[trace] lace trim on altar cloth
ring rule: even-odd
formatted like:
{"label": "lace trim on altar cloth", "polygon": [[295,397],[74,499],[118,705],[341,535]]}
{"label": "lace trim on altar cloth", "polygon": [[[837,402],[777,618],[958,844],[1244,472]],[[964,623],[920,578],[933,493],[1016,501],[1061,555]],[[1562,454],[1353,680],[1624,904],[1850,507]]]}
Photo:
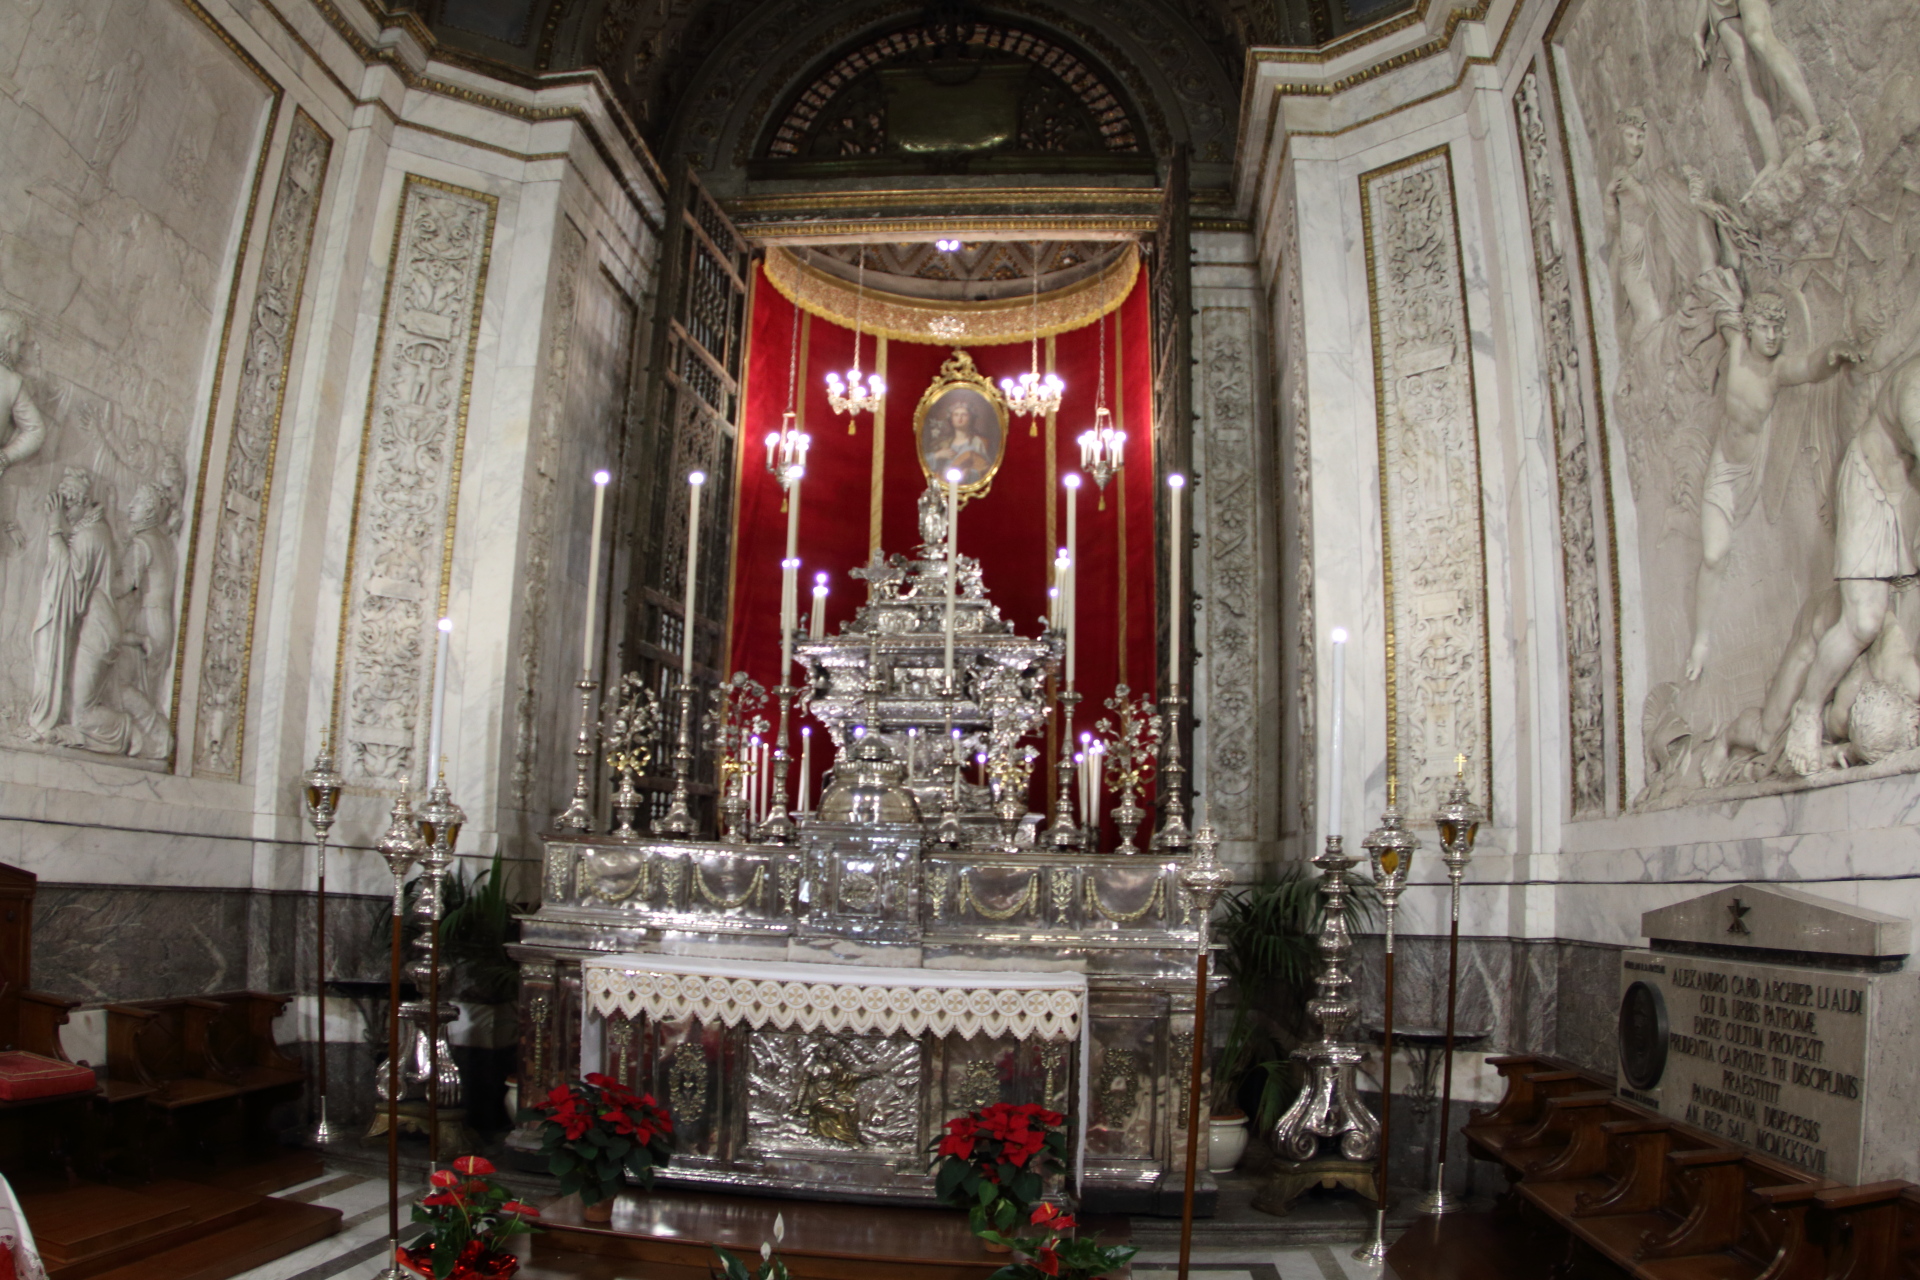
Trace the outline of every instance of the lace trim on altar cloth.
{"label": "lace trim on altar cloth", "polygon": [[621,1012],[631,1019],[644,1015],[663,1021],[697,1020],[734,1026],[744,1021],[757,1030],[770,1024],[780,1030],[921,1034],[1054,1039],[1077,1038],[1084,992],[1068,988],[979,987],[789,982],[741,977],[653,972],[641,968],[583,967],[588,1008],[606,1018]]}

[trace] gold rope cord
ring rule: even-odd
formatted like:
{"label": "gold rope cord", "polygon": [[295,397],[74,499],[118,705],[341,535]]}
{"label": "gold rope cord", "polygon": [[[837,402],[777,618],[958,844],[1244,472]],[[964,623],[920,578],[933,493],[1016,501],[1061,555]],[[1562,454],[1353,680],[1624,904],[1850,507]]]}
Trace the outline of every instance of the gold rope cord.
{"label": "gold rope cord", "polygon": [[857,298],[856,289],[833,275],[805,263],[789,249],[770,247],[764,263],[765,278],[788,300],[805,311],[847,328],[859,327],[866,334],[909,342],[955,345],[991,345],[1049,337],[1088,325],[1120,307],[1129,295],[1141,267],[1137,246],[1128,245],[1110,266],[1091,276],[1041,296],[1037,311],[1027,297],[978,302],[931,300],[872,290]]}
{"label": "gold rope cord", "polygon": [[746,888],[731,898],[718,895],[709,888],[703,873],[698,866],[692,867],[692,882],[699,896],[717,909],[728,910],[744,905],[751,900],[758,905],[766,876],[766,865],[761,863],[756,869]]}
{"label": "gold rope cord", "polygon": [[1003,908],[995,908],[983,903],[975,893],[971,883],[968,870],[962,869],[959,878],[961,896],[976,914],[986,919],[1002,922],[1031,911],[1037,906],[1039,895],[1039,876],[1037,871],[1030,873],[1024,889],[1010,906]]}
{"label": "gold rope cord", "polygon": [[1156,879],[1151,893],[1141,907],[1131,912],[1116,912],[1108,908],[1100,899],[1093,877],[1084,879],[1085,899],[1088,907],[1109,921],[1119,924],[1129,924],[1139,921],[1154,911],[1162,901],[1165,891],[1165,879]]}

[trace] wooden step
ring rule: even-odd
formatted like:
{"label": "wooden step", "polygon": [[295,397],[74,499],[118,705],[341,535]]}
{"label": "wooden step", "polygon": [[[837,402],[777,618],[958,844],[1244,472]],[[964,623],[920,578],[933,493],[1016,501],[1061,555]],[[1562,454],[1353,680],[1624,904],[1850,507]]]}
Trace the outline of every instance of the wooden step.
{"label": "wooden step", "polygon": [[262,1200],[257,1211],[240,1222],[144,1256],[95,1275],[94,1280],[224,1280],[288,1254],[340,1231],[342,1215],[340,1210],[271,1199]]}
{"label": "wooden step", "polygon": [[323,1158],[315,1151],[289,1148],[255,1161],[229,1169],[205,1174],[184,1173],[179,1176],[228,1190],[264,1196],[317,1179],[326,1172]]}
{"label": "wooden step", "polygon": [[[50,1280],[83,1280],[174,1246],[245,1222],[269,1202],[258,1196],[182,1181],[162,1181],[130,1189],[88,1185],[51,1197],[34,1197],[22,1204],[48,1267]],[[53,1236],[43,1236],[43,1214],[36,1202],[57,1198],[52,1217]]]}

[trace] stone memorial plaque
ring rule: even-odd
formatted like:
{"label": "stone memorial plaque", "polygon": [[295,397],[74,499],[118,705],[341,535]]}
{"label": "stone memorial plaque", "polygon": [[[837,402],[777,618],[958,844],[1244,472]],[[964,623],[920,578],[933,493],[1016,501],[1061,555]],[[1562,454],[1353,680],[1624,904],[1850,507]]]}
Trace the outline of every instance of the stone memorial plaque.
{"label": "stone memorial plaque", "polygon": [[[1811,904],[1810,896],[1746,885],[1647,915],[1644,928],[1656,940],[1653,949],[1625,952],[1621,961],[1619,1026],[1620,1096],[1716,1136],[1835,1181],[1855,1183],[1916,1176],[1913,1056],[1901,1047],[1914,1030],[1916,977],[1887,970],[1898,958],[1859,953],[1834,955],[1778,943],[1820,936],[1814,929],[1796,932],[1783,913],[1852,914],[1873,925],[1887,918],[1834,903]],[[1774,946],[1756,947],[1723,941],[1730,926],[1744,926],[1735,938],[1763,937]],[[1905,933],[1881,928],[1880,937],[1904,945]],[[1772,917],[1749,923],[1756,911]]]}

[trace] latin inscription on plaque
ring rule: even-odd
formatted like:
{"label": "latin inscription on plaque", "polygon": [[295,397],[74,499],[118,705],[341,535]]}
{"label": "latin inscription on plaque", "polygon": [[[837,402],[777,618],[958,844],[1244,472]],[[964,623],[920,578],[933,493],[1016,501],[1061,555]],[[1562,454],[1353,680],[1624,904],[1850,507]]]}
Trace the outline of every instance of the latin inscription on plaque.
{"label": "latin inscription on plaque", "polygon": [[1724,1139],[1748,1146],[1813,1173],[1847,1182],[1859,1181],[1868,1078],[1868,1033],[1879,979],[1871,975],[1738,962],[1674,953],[1627,952],[1622,961],[1621,1051],[1623,1096]]}

